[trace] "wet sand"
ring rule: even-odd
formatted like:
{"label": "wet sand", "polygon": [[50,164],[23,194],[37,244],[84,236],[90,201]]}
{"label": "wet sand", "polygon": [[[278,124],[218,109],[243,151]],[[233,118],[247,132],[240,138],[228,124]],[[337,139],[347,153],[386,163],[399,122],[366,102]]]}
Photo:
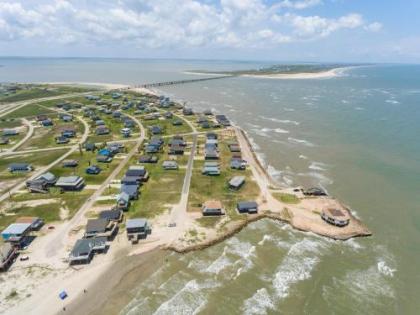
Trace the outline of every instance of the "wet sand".
{"label": "wet sand", "polygon": [[168,251],[158,249],[143,254],[124,257],[117,261],[106,271],[106,275],[100,277],[97,281],[87,288],[87,292],[79,297],[66,307],[66,311],[62,311],[57,314],[88,315],[106,315],[117,314],[128,304],[135,294],[134,289],[163,265],[169,253]]}

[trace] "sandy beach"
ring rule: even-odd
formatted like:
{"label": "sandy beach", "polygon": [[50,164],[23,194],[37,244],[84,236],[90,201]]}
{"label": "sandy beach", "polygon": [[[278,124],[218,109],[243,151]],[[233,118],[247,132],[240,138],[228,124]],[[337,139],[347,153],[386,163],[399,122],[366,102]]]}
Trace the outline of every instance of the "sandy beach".
{"label": "sandy beach", "polygon": [[[282,192],[291,193],[291,189],[276,188],[273,180],[259,162],[245,133],[238,127],[227,127],[227,131],[235,134],[242,151],[243,157],[248,163],[254,180],[258,185],[260,194],[257,200],[261,212],[256,215],[248,215],[245,219],[228,222],[222,232],[214,228],[202,227],[195,221],[202,213],[180,212],[180,221],[175,228],[168,228],[170,214],[166,213],[151,220],[153,231],[151,236],[135,245],[129,243],[123,230],[115,239],[106,255],[99,255],[89,265],[69,267],[66,258],[71,247],[83,231],[79,227],[86,225],[87,218],[81,216],[79,220],[60,223],[51,231],[45,229],[43,237],[37,237],[30,248],[31,261],[16,261],[12,269],[0,279],[4,298],[13,290],[18,291],[21,299],[0,303],[0,312],[7,314],[56,314],[65,312],[72,314],[113,314],[120,310],[130,299],[129,288],[134,287],[160,266],[168,252],[160,249],[165,249],[181,253],[203,249],[219,242],[233,235],[250,223],[265,218],[271,218],[288,223],[299,230],[312,232],[336,239],[347,239],[352,237],[370,235],[370,231],[358,220],[353,217],[349,225],[342,229],[325,223],[316,211],[326,206],[338,207],[346,211],[350,211],[336,200],[329,197],[305,199],[301,196],[303,203],[296,205],[285,204],[273,197],[273,192]],[[205,237],[198,242],[191,243],[186,232],[193,228]],[[125,89],[127,85],[92,83],[90,85],[101,86],[105,89]],[[58,293],[65,289],[69,297],[63,301],[58,300]],[[57,240],[62,240],[62,246],[56,250]],[[143,89],[138,92],[151,93],[152,91]],[[86,83],[65,83],[60,84],[77,84],[86,85]],[[14,284],[18,278],[20,284]],[[181,207],[181,203],[173,208]]]}
{"label": "sandy beach", "polygon": [[[268,79],[324,79],[333,78],[338,76],[351,67],[341,67],[337,68],[331,69],[327,71],[311,72],[292,73],[264,74],[243,74],[237,75],[243,77],[257,78]],[[209,73],[201,72],[185,71],[184,74],[198,75],[205,76],[222,76],[227,74],[225,73]]]}
{"label": "sandy beach", "polygon": [[333,78],[339,76],[342,72],[346,70],[346,68],[337,68],[326,71],[307,73],[294,73],[286,74],[288,73],[270,74],[246,74],[240,76],[247,77],[257,78],[272,79],[324,79]]}

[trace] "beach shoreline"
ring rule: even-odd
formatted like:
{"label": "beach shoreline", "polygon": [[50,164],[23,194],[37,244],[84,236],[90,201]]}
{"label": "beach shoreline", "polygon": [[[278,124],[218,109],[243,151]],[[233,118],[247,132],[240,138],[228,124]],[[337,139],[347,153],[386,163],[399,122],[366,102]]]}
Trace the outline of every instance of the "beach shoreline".
{"label": "beach shoreline", "polygon": [[[351,66],[347,67],[339,67],[324,71],[312,72],[287,73],[258,74],[257,73],[249,74],[243,74],[233,75],[233,76],[250,78],[273,79],[299,80],[304,79],[325,79],[334,78],[339,76],[346,71],[355,67]],[[184,74],[208,76],[218,76],[227,75],[227,73],[211,73],[188,71],[183,71]]]}
{"label": "beach shoreline", "polygon": [[[151,239],[145,243],[141,242],[138,246],[132,247],[122,233],[114,243],[109,254],[96,259],[89,265],[79,269],[67,267],[65,263],[59,261],[55,265],[59,273],[62,267],[63,273],[55,276],[50,274],[48,283],[39,284],[32,296],[6,311],[20,312],[24,313],[33,310],[33,306],[36,301],[43,301],[43,305],[37,304],[36,311],[54,314],[60,312],[60,307],[65,307],[71,314],[100,314],[94,307],[101,305],[103,301],[109,302],[111,296],[122,305],[126,302],[130,296],[122,298],[118,292],[113,292],[112,287],[124,284],[122,280],[131,272],[153,266],[158,264],[149,264],[157,257],[162,257],[170,251],[181,253],[204,249],[220,242],[234,235],[239,232],[250,223],[266,218],[282,221],[289,224],[297,230],[314,233],[334,239],[345,240],[354,237],[371,235],[370,231],[357,219],[353,216],[348,208],[342,206],[349,214],[351,218],[351,224],[343,228],[328,225],[323,222],[316,210],[328,204],[341,207],[338,201],[330,198],[307,199],[300,205],[291,205],[283,203],[272,196],[272,192],[291,192],[287,189],[277,187],[273,179],[259,162],[251,143],[244,130],[237,126],[233,126],[228,128],[235,133],[244,156],[261,191],[259,198],[260,213],[248,216],[242,220],[229,222],[223,232],[217,232],[210,228],[200,230],[205,232],[206,237],[198,243],[191,244],[185,240],[180,240],[189,227],[194,227],[198,229],[193,216],[187,215],[184,225],[176,228],[173,237],[167,236],[167,218],[163,215],[159,217],[158,224],[154,224],[154,231]],[[113,89],[128,89],[127,85],[101,83],[60,82],[47,84],[75,84],[101,86],[106,90]],[[62,305],[57,300],[56,295],[52,295],[47,298],[43,297],[44,291],[53,294],[57,289],[57,285],[69,291],[69,296]],[[137,92],[155,94],[152,90],[145,89],[129,89]],[[123,268],[118,269],[122,261],[126,263]],[[112,278],[107,278],[111,272]],[[49,238],[50,234],[42,237]],[[91,296],[88,302],[84,301]]]}

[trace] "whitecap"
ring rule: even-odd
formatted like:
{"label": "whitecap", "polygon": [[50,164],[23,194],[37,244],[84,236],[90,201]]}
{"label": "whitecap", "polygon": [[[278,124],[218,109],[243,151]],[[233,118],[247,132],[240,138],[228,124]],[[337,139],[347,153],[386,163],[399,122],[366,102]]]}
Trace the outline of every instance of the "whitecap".
{"label": "whitecap", "polygon": [[307,140],[294,138],[292,137],[288,137],[288,141],[291,143],[297,144],[301,144],[309,147],[314,147],[315,145]]}
{"label": "whitecap", "polygon": [[377,265],[378,271],[384,275],[391,277],[393,277],[395,272],[396,272],[396,269],[389,267],[384,260],[379,260],[377,263]]}
{"label": "whitecap", "polygon": [[300,160],[301,159],[306,159],[304,160],[308,159],[308,157],[304,155],[299,155]]}
{"label": "whitecap", "polygon": [[289,133],[289,131],[284,129],[278,128],[277,128],[273,130],[277,133],[281,133],[285,134]]}
{"label": "whitecap", "polygon": [[385,101],[386,103],[395,104],[400,104],[400,102],[396,100],[392,99],[389,99]]}
{"label": "whitecap", "polygon": [[283,107],[284,111],[292,112],[296,110],[292,108],[291,108],[284,108]]}
{"label": "whitecap", "polygon": [[362,107],[355,107],[355,110],[362,111],[366,109]]}
{"label": "whitecap", "polygon": [[286,256],[279,266],[272,282],[272,284],[275,290],[277,297],[282,298],[288,297],[291,286],[295,283],[309,279],[313,270],[320,260],[318,255],[322,254],[321,251],[327,248],[328,243],[321,240],[312,240],[308,238],[305,238],[291,246]]}
{"label": "whitecap", "polygon": [[309,169],[319,171],[326,171],[328,166],[330,165],[320,162],[313,161],[308,167]]}
{"label": "whitecap", "polygon": [[266,288],[259,288],[251,297],[244,301],[242,308],[243,313],[247,315],[259,315],[266,314],[268,309],[274,309],[274,304]]}

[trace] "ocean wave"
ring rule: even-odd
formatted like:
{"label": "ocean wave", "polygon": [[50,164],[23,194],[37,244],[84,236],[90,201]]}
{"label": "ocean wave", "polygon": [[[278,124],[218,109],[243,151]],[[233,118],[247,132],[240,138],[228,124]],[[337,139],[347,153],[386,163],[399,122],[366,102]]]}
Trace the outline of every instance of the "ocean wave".
{"label": "ocean wave", "polygon": [[360,111],[362,111],[366,109],[362,107],[361,107],[356,107],[353,109]]}
{"label": "ocean wave", "polygon": [[327,171],[327,168],[330,166],[327,164],[322,162],[318,162],[314,161],[308,166],[309,169],[317,171]]}
{"label": "ocean wave", "polygon": [[301,144],[309,147],[314,147],[315,145],[309,141],[307,140],[294,138],[292,137],[288,137],[288,141],[291,143],[297,144]]}
{"label": "ocean wave", "polygon": [[[364,269],[348,271],[343,277],[334,277],[331,285],[324,287],[322,295],[324,300],[328,303],[331,308],[339,308],[344,305],[354,307],[353,311],[356,311],[360,313],[361,307],[363,307],[363,313],[366,314],[378,313],[378,305],[382,304],[381,299],[389,300],[395,298],[395,293],[386,276],[383,275],[378,269],[376,265]],[[348,312],[353,313],[351,309]]]}
{"label": "ocean wave", "polygon": [[220,272],[231,264],[231,260],[226,256],[226,246],[225,249],[221,255],[208,266],[205,270],[205,271],[210,273],[219,274]]}
{"label": "ocean wave", "polygon": [[274,309],[274,304],[266,288],[259,288],[251,297],[244,301],[242,309],[243,313],[243,314],[250,315],[261,315],[266,314],[268,309]]}
{"label": "ocean wave", "polygon": [[286,119],[281,119],[269,117],[264,116],[260,115],[259,117],[264,120],[275,122],[279,123],[286,124],[300,125],[300,122],[292,120]]}
{"label": "ocean wave", "polygon": [[286,256],[278,267],[272,284],[278,298],[284,298],[288,296],[290,292],[290,288],[296,283],[309,279],[313,270],[320,260],[319,255],[322,255],[322,251],[326,249],[328,245],[328,243],[321,240],[312,240],[308,238],[304,238],[304,239],[292,245]]}
{"label": "ocean wave", "polygon": [[188,281],[185,286],[169,299],[163,302],[159,307],[153,314],[156,315],[162,315],[166,314],[170,315],[177,314],[193,314],[197,312],[203,305],[206,301],[206,293],[209,289],[213,289],[221,285],[219,283],[212,280],[207,280],[200,283],[195,279]]}
{"label": "ocean wave", "polygon": [[332,185],[334,181],[323,174],[316,172],[312,171],[314,172],[300,173],[296,174],[299,176],[313,177],[311,178],[318,180],[318,185],[325,189],[324,185]]}
{"label": "ocean wave", "polygon": [[393,104],[400,104],[400,102],[394,99],[389,99],[385,101],[386,103]]}
{"label": "ocean wave", "polygon": [[283,111],[292,112],[296,110],[292,108],[285,108],[287,107],[283,108],[285,110]]}
{"label": "ocean wave", "polygon": [[267,167],[267,171],[271,178],[273,178],[276,182],[285,184],[287,186],[291,186],[293,183],[293,177],[291,177],[295,174],[292,172],[290,168],[285,170],[279,170],[277,169],[273,166],[269,164]]}
{"label": "ocean wave", "polygon": [[377,262],[377,265],[378,271],[384,275],[391,277],[393,277],[395,272],[398,271],[394,268],[389,267],[385,261],[381,259]]}
{"label": "ocean wave", "polygon": [[300,154],[302,155],[299,155],[300,160],[301,159],[306,159],[304,160],[308,159],[308,157],[304,155]]}

